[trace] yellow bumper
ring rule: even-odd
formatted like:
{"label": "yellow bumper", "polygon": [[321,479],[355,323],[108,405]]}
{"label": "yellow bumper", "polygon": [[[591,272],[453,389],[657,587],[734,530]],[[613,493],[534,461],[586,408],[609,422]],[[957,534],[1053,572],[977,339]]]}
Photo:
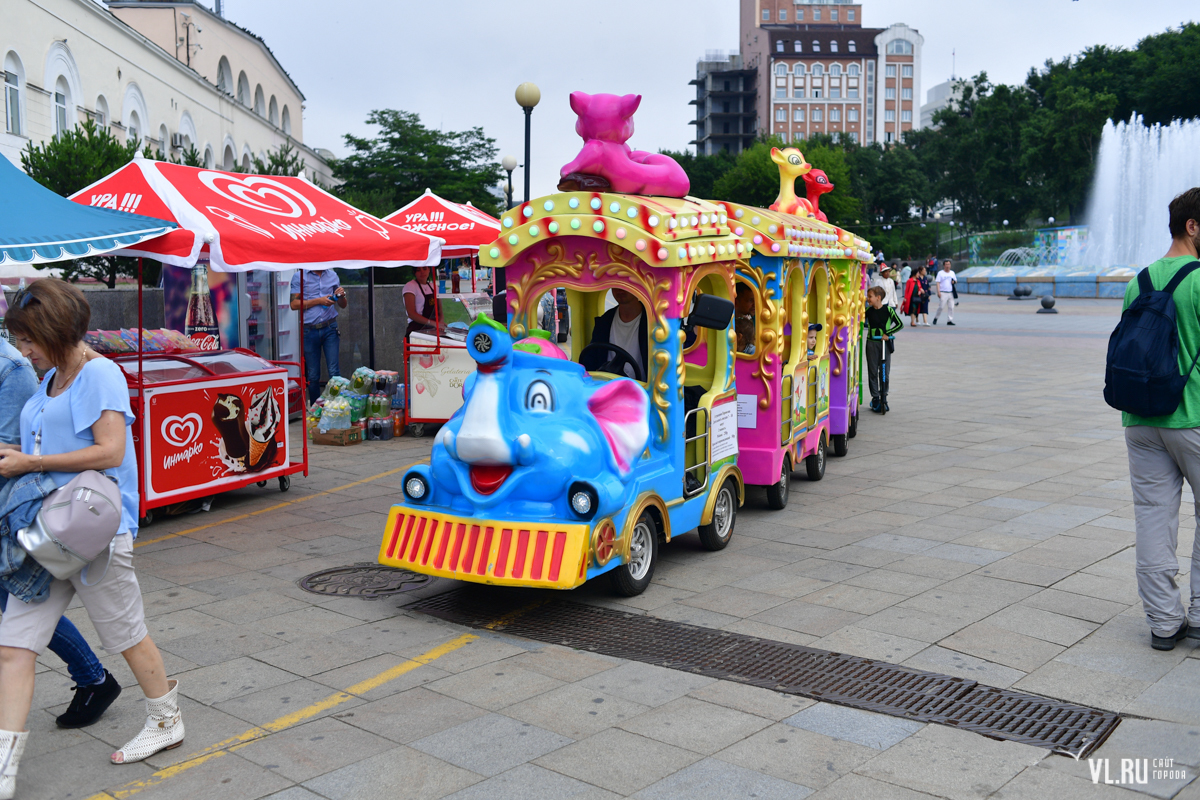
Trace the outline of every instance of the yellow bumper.
{"label": "yellow bumper", "polygon": [[382,564],[411,570],[419,573],[487,584],[566,589],[580,585],[585,579],[589,552],[590,526],[585,524],[522,523],[509,521],[491,521],[460,517],[397,504],[390,511],[378,561]]}

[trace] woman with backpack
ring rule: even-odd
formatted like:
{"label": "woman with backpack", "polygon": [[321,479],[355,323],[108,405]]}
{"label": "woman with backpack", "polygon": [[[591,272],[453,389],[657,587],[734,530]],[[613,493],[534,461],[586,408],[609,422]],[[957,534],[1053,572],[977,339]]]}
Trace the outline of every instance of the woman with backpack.
{"label": "woman with backpack", "polygon": [[143,731],[110,756],[114,764],[135,762],[181,744],[185,733],[178,706],[178,681],[168,681],[161,654],[147,632],[140,588],[133,567],[133,542],[138,530],[137,466],[130,429],[133,419],[125,377],[115,363],[92,351],[84,342],[91,311],[81,290],[65,282],[47,278],[16,294],[5,321],[23,355],[46,372],[42,384],[21,410],[21,449],[0,448],[0,475],[15,481],[4,510],[0,534],[7,537],[31,522],[45,493],[88,470],[103,471],[117,482],[121,501],[120,526],[112,542],[107,569],[98,580],[84,571],[63,579],[52,579],[33,558],[26,558],[17,573],[21,580],[8,580],[9,598],[0,626],[0,766],[0,800],[13,798],[17,771],[28,735],[25,727],[33,695],[36,658],[47,646],[61,616],[74,596],[79,596],[106,651],[123,655],[147,698],[147,719]]}

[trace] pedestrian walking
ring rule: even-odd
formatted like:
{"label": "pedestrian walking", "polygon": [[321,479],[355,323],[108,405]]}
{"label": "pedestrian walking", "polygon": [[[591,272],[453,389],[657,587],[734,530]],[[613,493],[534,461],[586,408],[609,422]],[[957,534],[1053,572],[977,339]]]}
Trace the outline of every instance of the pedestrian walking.
{"label": "pedestrian walking", "polygon": [[[5,321],[24,357],[48,371],[38,391],[26,402],[20,417],[21,447],[0,449],[0,473],[12,483],[0,518],[0,553],[5,588],[11,593],[0,626],[0,793],[0,800],[13,798],[19,763],[29,734],[25,728],[34,693],[36,658],[50,643],[60,618],[74,597],[79,597],[106,651],[122,654],[146,696],[147,717],[143,730],[109,757],[113,764],[132,763],[181,745],[185,734],[178,703],[178,682],[167,679],[162,656],[147,632],[141,592],[133,566],[133,541],[138,531],[137,463],[130,427],[134,419],[124,374],[115,363],[91,350],[84,341],[91,311],[80,289],[59,279],[45,278],[16,294]],[[57,580],[32,558],[25,558],[14,568],[15,530],[28,526],[40,510],[44,496],[86,470],[103,470],[117,481],[121,499],[120,527],[110,546],[107,570],[89,584],[85,572]]]}
{"label": "pedestrian walking", "polygon": [[918,268],[914,283],[916,284],[913,290],[914,296],[913,326],[929,326],[928,314],[929,310],[930,298],[932,291],[932,281],[928,273],[928,269],[923,265]]}
{"label": "pedestrian walking", "polygon": [[[1179,375],[1188,375],[1175,412],[1158,417],[1142,417],[1124,410],[1122,414],[1135,509],[1136,549],[1136,575],[1139,595],[1151,630],[1151,646],[1157,650],[1172,650],[1183,636],[1200,639],[1200,535],[1196,536],[1192,550],[1190,572],[1190,607],[1186,608],[1175,579],[1180,569],[1176,552],[1183,479],[1200,497],[1200,377],[1192,370],[1200,347],[1200,275],[1185,276],[1200,266],[1197,262],[1200,246],[1200,186],[1177,196],[1169,205],[1169,228],[1173,242],[1164,257],[1146,267],[1126,288],[1124,306],[1127,310],[1146,290],[1145,279],[1156,292],[1172,287],[1178,340]],[[1196,505],[1197,528],[1200,528],[1200,505]]]}
{"label": "pedestrian walking", "polygon": [[[48,647],[57,656],[63,660],[74,683],[74,696],[67,710],[55,719],[59,728],[77,728],[86,727],[96,722],[121,693],[121,687],[114,677],[105,669],[73,623],[64,616],[58,620]],[[38,380],[32,365],[5,339],[0,336],[0,442],[0,446],[20,446],[20,415],[26,403],[38,391]],[[0,506],[4,505],[9,481],[0,475]],[[0,579],[0,614],[6,609],[8,593]]]}
{"label": "pedestrian walking", "polygon": [[902,263],[899,273],[899,293],[901,297],[907,296],[907,289],[912,273],[912,269],[908,261]]}
{"label": "pedestrian walking", "polygon": [[866,353],[868,369],[868,387],[872,398],[870,408],[877,413],[886,414],[889,409],[887,400],[890,382],[891,356],[894,350],[894,334],[904,327],[894,307],[885,304],[885,293],[882,287],[872,286],[867,291],[868,306],[865,312],[864,326],[866,333]]}
{"label": "pedestrian walking", "polygon": [[346,308],[348,301],[345,290],[340,285],[340,280],[333,269],[310,271],[305,278],[303,289],[304,298],[300,296],[300,270],[296,271],[291,280],[289,289],[291,310],[300,311],[303,325],[303,345],[309,403],[315,402],[321,391],[321,355],[324,354],[329,377],[340,376],[339,350],[340,342],[337,307]]}
{"label": "pedestrian walking", "polygon": [[935,277],[934,282],[939,300],[939,306],[931,323],[935,326],[944,309],[946,313],[948,326],[954,326],[953,315],[956,278],[950,259],[945,259],[942,268]]}
{"label": "pedestrian walking", "polygon": [[896,285],[892,277],[893,274],[892,269],[887,263],[880,264],[880,272],[871,281],[870,286],[878,287],[884,292],[885,298],[885,304],[892,308],[898,307],[898,302],[896,290]]}

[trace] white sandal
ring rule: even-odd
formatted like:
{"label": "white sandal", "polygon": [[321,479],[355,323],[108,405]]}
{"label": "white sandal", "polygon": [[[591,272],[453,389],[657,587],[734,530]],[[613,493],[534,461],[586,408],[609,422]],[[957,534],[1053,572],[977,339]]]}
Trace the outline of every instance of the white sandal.
{"label": "white sandal", "polygon": [[28,736],[28,732],[0,731],[0,800],[10,800],[14,797],[18,768]]}
{"label": "white sandal", "polygon": [[178,681],[170,680],[168,693],[158,698],[146,698],[147,718],[145,725],[141,732],[110,757],[113,764],[133,763],[141,761],[159,752],[176,748],[182,744],[185,731],[177,701],[178,691]]}

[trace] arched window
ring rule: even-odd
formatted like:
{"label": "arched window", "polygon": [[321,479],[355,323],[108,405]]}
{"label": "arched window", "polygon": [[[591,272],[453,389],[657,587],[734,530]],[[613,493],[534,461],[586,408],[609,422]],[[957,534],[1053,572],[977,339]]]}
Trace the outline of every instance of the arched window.
{"label": "arched window", "polygon": [[799,76],[805,75],[805,64],[797,62],[794,66],[794,73]]}
{"label": "arched window", "polygon": [[98,128],[105,128],[109,122],[109,113],[108,104],[104,96],[102,95],[97,97],[95,104],[95,121]]}
{"label": "arched window", "polygon": [[165,124],[160,126],[158,134],[158,148],[159,152],[165,155],[168,151],[170,143],[170,135],[168,129]]}
{"label": "arched window", "polygon": [[814,76],[820,76],[824,74],[824,68],[822,64],[818,63],[812,65],[811,70],[811,74]]}
{"label": "arched window", "polygon": [[275,96],[271,96],[268,108],[268,119],[271,125],[278,126],[279,122],[279,114],[277,101]]}
{"label": "arched window", "polygon": [[206,145],[203,156],[203,164],[206,169],[213,169],[215,160],[211,145]]}
{"label": "arched window", "polygon": [[860,68],[858,64],[851,64],[848,68],[848,75],[852,77],[857,77],[860,73]]}
{"label": "arched window", "polygon": [[233,94],[234,86],[232,72],[228,59],[223,56],[220,59],[218,67],[217,88],[222,92],[228,94]]}
{"label": "arched window", "polygon": [[266,105],[264,93],[261,85],[257,85],[255,89],[254,98],[254,104],[253,108],[254,112],[260,116],[265,117],[266,115]]}
{"label": "arched window", "polygon": [[780,53],[784,52],[784,40],[777,40],[776,45],[776,52],[780,52]]}
{"label": "arched window", "polygon": [[292,131],[289,108],[284,104],[281,115],[281,128],[285,135],[290,135]]}
{"label": "arched window", "polygon": [[245,152],[243,155],[241,165],[242,171],[247,173],[251,171],[252,162],[251,161],[251,156],[249,152]]}
{"label": "arched window", "polygon": [[855,40],[849,40],[848,45],[848,51],[852,53],[856,53],[856,44]]}
{"label": "arched window", "polygon": [[838,44],[837,40],[831,40],[830,45],[830,52],[834,53],[838,53]]}
{"label": "arched window", "polygon": [[821,52],[820,43],[818,40],[813,40],[812,47],[812,52],[817,53]]}
{"label": "arched window", "polygon": [[224,151],[222,168],[227,171],[231,171],[235,168],[237,163],[235,153],[232,145],[226,144]]}
{"label": "arched window", "polygon": [[65,77],[59,76],[56,81],[53,96],[55,128],[55,135],[61,135],[73,127],[69,112],[70,100],[70,90]]}
{"label": "arched window", "polygon": [[913,55],[913,44],[907,40],[903,39],[897,39],[888,43],[886,50],[887,54],[892,55]]}
{"label": "arched window", "polygon": [[794,40],[793,44],[795,53],[799,53],[803,52],[802,49],[802,42],[799,40]]}
{"label": "arched window", "polygon": [[840,64],[833,64],[830,68],[830,75],[834,77],[839,77],[842,73],[842,68]]}
{"label": "arched window", "polygon": [[775,69],[775,74],[778,76],[786,76],[788,72],[788,68],[787,64],[781,62],[776,64]]}
{"label": "arched window", "polygon": [[24,131],[24,109],[25,73],[19,57],[13,52],[8,52],[5,57],[3,79],[4,88],[6,131],[11,134],[22,135]]}
{"label": "arched window", "polygon": [[251,106],[251,97],[248,79],[244,71],[239,74],[237,84],[237,101],[247,107]]}
{"label": "arched window", "polygon": [[132,110],[129,114],[129,120],[126,126],[127,141],[135,143],[140,146],[141,142],[140,138],[142,130],[141,122],[138,113]]}

